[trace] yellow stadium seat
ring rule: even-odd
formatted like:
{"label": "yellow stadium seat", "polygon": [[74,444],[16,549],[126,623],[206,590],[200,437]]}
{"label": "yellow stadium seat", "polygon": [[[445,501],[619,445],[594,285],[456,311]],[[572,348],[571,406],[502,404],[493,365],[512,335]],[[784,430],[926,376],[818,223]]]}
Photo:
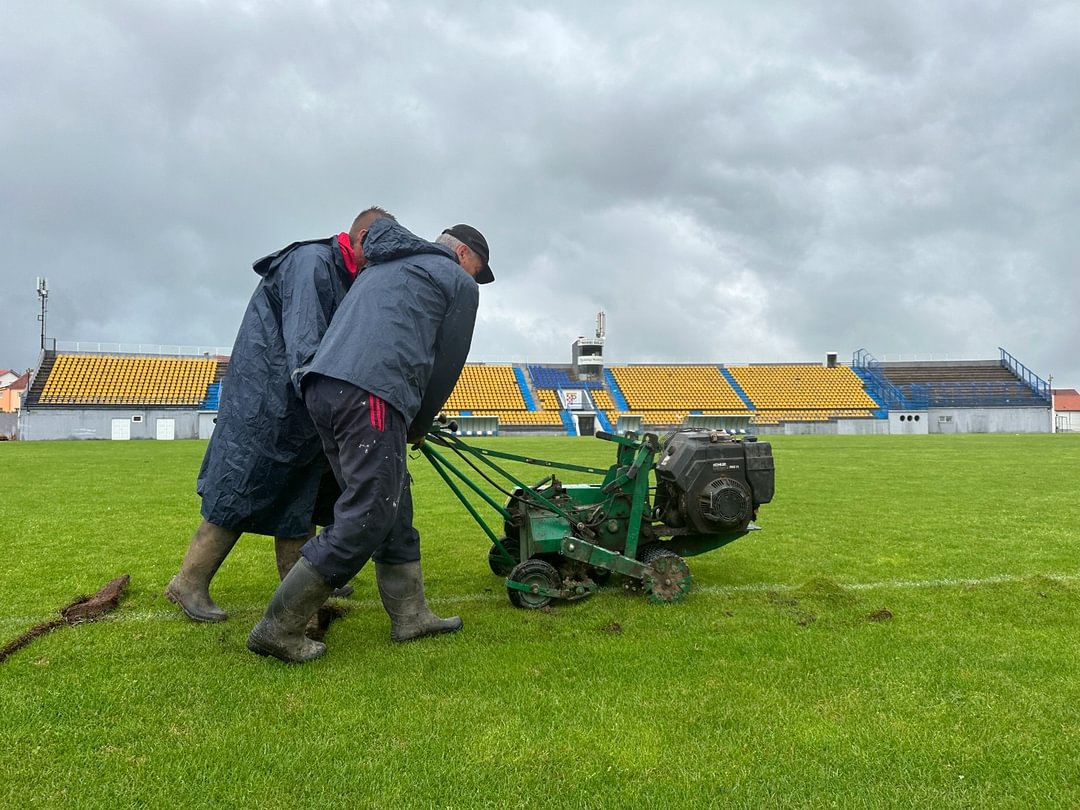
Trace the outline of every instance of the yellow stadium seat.
{"label": "yellow stadium seat", "polygon": [[[658,413],[672,411],[711,410],[721,410],[728,413],[744,413],[748,411],[746,405],[720,372],[718,366],[704,365],[689,366],[675,365],[636,365],[632,366],[613,366],[610,370],[629,406],[635,412],[648,411]],[[655,424],[672,424],[669,422],[659,422]]]}
{"label": "yellow stadium seat", "polygon": [[71,355],[63,354],[57,356],[38,400],[43,404],[105,405],[144,405],[193,406],[201,402],[217,371],[217,360],[205,358],[192,359],[131,356]]}

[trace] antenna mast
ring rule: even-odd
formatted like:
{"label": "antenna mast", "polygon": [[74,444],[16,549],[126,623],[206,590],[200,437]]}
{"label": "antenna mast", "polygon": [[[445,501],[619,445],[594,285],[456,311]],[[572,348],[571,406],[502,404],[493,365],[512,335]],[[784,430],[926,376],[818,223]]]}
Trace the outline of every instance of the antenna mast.
{"label": "antenna mast", "polygon": [[47,302],[49,293],[48,289],[47,278],[43,277],[37,277],[37,294],[40,301],[41,311],[38,318],[41,324],[41,348],[44,349],[46,345],[46,328]]}

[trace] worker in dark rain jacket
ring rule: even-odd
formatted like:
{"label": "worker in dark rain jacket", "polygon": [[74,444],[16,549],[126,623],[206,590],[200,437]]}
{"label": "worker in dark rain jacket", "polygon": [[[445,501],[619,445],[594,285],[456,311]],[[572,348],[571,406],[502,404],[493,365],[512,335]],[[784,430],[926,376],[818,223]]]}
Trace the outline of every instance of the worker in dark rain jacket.
{"label": "worker in dark rain jacket", "polygon": [[262,277],[242,319],[222,386],[218,418],[196,482],[204,519],[192,538],[179,571],[166,586],[165,595],[195,621],[218,622],[228,618],[209,595],[209,583],[243,532],[273,535],[279,575],[283,578],[299,558],[299,549],[314,532],[314,526],[332,523],[333,504],[339,494],[313,423],[294,389],[292,373],[312,360],[329,323],[366,260],[360,243],[373,221],[393,217],[381,208],[369,208],[358,215],[349,231],[327,239],[294,243],[254,263],[254,270]]}
{"label": "worker in dark rain jacket", "polygon": [[405,456],[407,442],[419,444],[454,387],[468,356],[478,302],[478,284],[493,281],[485,238],[475,229],[463,224],[446,230],[434,244],[420,239],[393,221],[374,222],[362,245],[370,263],[345,298],[313,361],[298,374],[304,400],[343,493],[335,505],[334,522],[301,548],[301,558],[281,583],[246,643],[253,652],[295,662],[322,656],[326,645],[303,636],[305,624],[335,587],[347,582],[374,556],[377,586],[391,622],[391,638],[402,641],[461,629],[460,618],[440,619],[426,605],[420,561],[420,538],[412,523],[413,507]]}

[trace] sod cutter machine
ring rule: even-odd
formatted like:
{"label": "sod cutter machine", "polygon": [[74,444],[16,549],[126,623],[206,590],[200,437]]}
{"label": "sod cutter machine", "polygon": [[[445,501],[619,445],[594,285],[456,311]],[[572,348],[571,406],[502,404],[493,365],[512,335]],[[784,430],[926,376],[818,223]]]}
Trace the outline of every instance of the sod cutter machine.
{"label": "sod cutter machine", "polygon": [[[754,523],[759,506],[773,499],[774,471],[771,445],[752,436],[736,436],[723,431],[676,431],[661,443],[656,435],[596,433],[597,438],[615,444],[616,464],[606,469],[543,460],[474,446],[456,434],[456,425],[440,416],[420,449],[491,541],[488,560],[492,572],[505,578],[510,603],[521,608],[541,609],[557,599],[578,601],[594,593],[613,574],[621,575],[626,589],[643,590],[651,603],[680,602],[692,588],[692,576],[684,558],[714,550],[761,528]],[[597,484],[568,484],[552,474],[530,487],[499,465],[496,459],[603,477]],[[466,488],[501,516],[502,531],[496,533],[465,494]],[[502,502],[464,471],[464,466],[506,498]]]}

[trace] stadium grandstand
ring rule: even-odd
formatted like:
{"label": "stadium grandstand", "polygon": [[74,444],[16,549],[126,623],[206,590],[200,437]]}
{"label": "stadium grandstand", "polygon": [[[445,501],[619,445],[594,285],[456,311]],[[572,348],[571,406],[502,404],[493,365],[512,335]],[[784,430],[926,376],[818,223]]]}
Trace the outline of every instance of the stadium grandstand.
{"label": "stadium grandstand", "polygon": [[44,379],[36,400],[39,405],[79,404],[84,407],[125,405],[194,406],[205,400],[210,384],[216,376],[218,361],[214,359],[139,356],[87,355],[64,354],[56,357],[51,371]]}
{"label": "stadium grandstand", "polygon": [[[1051,432],[1056,424],[1049,386],[1002,348],[997,358],[967,361],[879,362],[865,348],[854,352],[850,363],[840,363],[832,352],[820,363],[780,363],[604,364],[600,333],[568,363],[468,363],[444,408],[466,434],[588,435],[598,431],[648,430],[666,432],[684,427],[736,429],[758,433],[882,433]],[[219,351],[156,346],[150,351],[114,351],[52,343],[29,378],[19,415],[17,438],[208,438],[214,427],[221,386],[228,385],[228,356]]]}
{"label": "stadium grandstand", "polygon": [[20,415],[18,437],[23,439],[90,438],[128,439],[133,438],[208,438],[215,424],[219,389],[228,367],[228,356],[217,349],[203,351],[195,347],[146,346],[118,344],[65,344],[51,341],[30,377]]}

